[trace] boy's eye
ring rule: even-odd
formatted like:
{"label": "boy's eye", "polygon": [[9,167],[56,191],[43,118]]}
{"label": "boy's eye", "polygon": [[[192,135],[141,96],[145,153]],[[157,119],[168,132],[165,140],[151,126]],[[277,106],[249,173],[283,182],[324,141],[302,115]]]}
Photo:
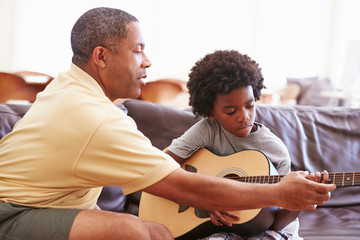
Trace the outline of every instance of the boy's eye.
{"label": "boy's eye", "polygon": [[233,115],[235,113],[235,109],[231,109],[233,110],[226,112],[227,115]]}
{"label": "boy's eye", "polygon": [[249,105],[247,107],[248,109],[252,109],[254,106],[254,104]]}

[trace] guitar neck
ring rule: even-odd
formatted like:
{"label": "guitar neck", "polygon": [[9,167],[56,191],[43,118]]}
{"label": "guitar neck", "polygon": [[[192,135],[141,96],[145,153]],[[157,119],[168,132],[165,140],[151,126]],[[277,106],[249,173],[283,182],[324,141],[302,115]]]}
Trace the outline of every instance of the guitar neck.
{"label": "guitar neck", "polygon": [[[333,173],[329,173],[329,183],[333,183],[334,184],[338,187],[342,187],[359,186],[360,184],[360,172],[331,172]],[[277,183],[286,175],[269,175],[265,176],[253,176],[237,177],[233,180],[237,180],[243,182],[251,183],[272,184]],[[323,173],[321,176],[321,182],[323,179]]]}

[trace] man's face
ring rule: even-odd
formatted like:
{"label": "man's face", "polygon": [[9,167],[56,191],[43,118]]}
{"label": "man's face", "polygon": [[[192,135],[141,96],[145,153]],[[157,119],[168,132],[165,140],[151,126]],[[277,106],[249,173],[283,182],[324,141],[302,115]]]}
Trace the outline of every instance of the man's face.
{"label": "man's face", "polygon": [[213,121],[218,121],[221,126],[227,131],[238,137],[244,137],[249,136],[250,132],[254,131],[256,127],[254,126],[255,116],[255,101],[253,93],[253,89],[251,86],[247,86],[247,87],[235,89],[228,94],[222,95],[218,94],[215,101],[213,105],[213,112],[209,119]]}
{"label": "man's face", "polygon": [[137,98],[141,92],[141,87],[145,85],[144,80],[146,77],[146,69],[152,65],[144,52],[145,43],[141,34],[139,23],[133,22],[127,26],[128,31],[126,39],[122,39],[116,52],[111,50],[106,62],[106,66],[102,80],[103,85],[106,95],[113,101],[118,98]]}

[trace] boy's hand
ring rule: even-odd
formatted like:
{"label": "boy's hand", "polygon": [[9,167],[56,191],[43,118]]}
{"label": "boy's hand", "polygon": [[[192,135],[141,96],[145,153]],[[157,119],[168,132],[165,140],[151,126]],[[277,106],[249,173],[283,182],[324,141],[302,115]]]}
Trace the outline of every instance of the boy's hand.
{"label": "boy's hand", "polygon": [[230,227],[232,226],[232,221],[239,221],[239,217],[231,212],[227,211],[209,211],[210,217],[213,224],[217,226],[221,226],[224,224]]}

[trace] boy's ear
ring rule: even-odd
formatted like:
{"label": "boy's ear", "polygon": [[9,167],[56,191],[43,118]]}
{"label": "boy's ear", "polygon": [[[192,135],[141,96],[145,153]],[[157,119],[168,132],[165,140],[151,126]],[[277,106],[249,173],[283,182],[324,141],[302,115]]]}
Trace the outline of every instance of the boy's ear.
{"label": "boy's ear", "polygon": [[101,68],[105,68],[106,64],[107,56],[107,49],[103,47],[99,46],[98,46],[94,48],[91,59],[92,59],[93,63],[97,66]]}
{"label": "boy's ear", "polygon": [[213,112],[210,112],[212,113],[208,116],[208,120],[209,119],[214,122],[217,120],[215,118]]}

